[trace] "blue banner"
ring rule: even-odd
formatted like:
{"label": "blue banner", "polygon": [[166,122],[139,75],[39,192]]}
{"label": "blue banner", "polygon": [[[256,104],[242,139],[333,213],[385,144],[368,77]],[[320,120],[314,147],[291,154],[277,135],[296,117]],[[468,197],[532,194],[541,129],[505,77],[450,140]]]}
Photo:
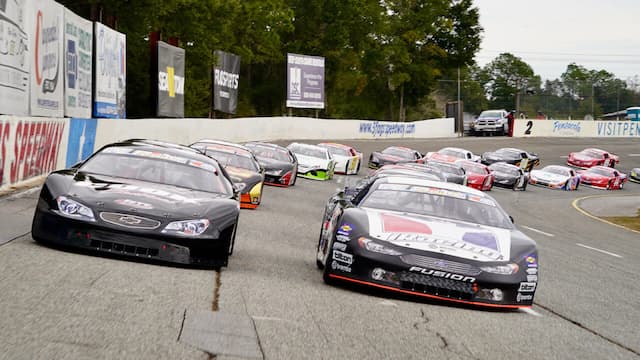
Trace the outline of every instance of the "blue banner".
{"label": "blue banner", "polygon": [[79,162],[88,158],[94,151],[94,147],[96,135],[97,123],[97,119],[86,119],[72,118],[70,122],[68,144],[67,148],[66,167],[68,168]]}

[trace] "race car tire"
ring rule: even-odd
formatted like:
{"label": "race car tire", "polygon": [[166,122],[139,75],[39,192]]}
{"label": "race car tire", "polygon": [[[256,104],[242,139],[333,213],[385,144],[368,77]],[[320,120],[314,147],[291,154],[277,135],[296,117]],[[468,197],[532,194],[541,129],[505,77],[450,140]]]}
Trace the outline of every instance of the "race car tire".
{"label": "race car tire", "polygon": [[578,180],[575,187],[575,190],[578,190],[580,183],[580,181]]}
{"label": "race car tire", "polygon": [[355,174],[357,175],[358,174],[360,169],[361,161],[358,161],[358,163]]}
{"label": "race car tire", "polygon": [[624,182],[620,182],[619,189],[622,190],[624,186]]}
{"label": "race car tire", "polygon": [[612,180],[610,180],[607,184],[606,188],[604,189],[609,190],[612,188]]}
{"label": "race car tire", "polygon": [[228,254],[230,257],[233,253],[235,242],[236,233],[237,229],[238,219],[240,218],[236,218],[236,221],[234,226],[233,227],[233,232],[230,238],[230,243],[228,249]]}
{"label": "race car tire", "polygon": [[[291,182],[290,186],[294,186],[297,180],[297,168],[296,168],[292,170],[293,181]],[[293,171],[294,170],[296,171]]]}

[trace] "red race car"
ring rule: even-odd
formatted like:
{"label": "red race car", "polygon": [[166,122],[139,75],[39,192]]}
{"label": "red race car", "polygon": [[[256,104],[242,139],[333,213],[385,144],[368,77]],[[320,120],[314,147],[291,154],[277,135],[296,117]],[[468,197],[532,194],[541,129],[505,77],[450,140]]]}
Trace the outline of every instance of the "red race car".
{"label": "red race car", "polygon": [[492,189],[494,180],[494,176],[486,165],[476,162],[469,160],[461,159],[455,162],[455,163],[463,167],[466,173],[467,177],[467,186],[483,191],[488,191]]}
{"label": "red race car", "polygon": [[611,167],[612,168],[619,163],[619,157],[604,150],[593,148],[588,148],[578,152],[573,152],[568,155],[567,162],[568,165],[584,169],[599,165]]}
{"label": "red race car", "polygon": [[628,180],[627,175],[609,167],[597,165],[583,171],[579,171],[581,184],[589,186],[608,190],[623,189],[624,183]]}

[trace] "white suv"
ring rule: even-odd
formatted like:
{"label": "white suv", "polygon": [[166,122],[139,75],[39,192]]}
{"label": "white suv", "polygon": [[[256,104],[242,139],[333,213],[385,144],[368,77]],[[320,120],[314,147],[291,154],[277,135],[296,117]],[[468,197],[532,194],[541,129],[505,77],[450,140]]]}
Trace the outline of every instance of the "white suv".
{"label": "white suv", "polygon": [[509,126],[507,117],[509,113],[503,109],[501,110],[486,110],[481,113],[470,125],[471,130],[474,134],[488,132],[497,133],[503,135],[507,134],[509,130]]}

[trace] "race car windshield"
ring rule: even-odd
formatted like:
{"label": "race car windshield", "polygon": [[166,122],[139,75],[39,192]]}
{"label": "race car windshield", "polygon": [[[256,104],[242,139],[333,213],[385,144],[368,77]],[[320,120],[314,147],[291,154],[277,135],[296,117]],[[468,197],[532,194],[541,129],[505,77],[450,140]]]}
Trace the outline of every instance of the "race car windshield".
{"label": "race car windshield", "polygon": [[259,146],[252,146],[251,148],[254,153],[256,157],[272,159],[287,162],[289,161],[289,157],[286,151],[274,149],[257,145]]}
{"label": "race car windshield", "polygon": [[592,158],[598,158],[596,159],[602,158],[602,155],[599,153],[592,150],[584,150],[580,153],[584,156]]}
{"label": "race car windshield", "polygon": [[521,151],[516,150],[512,149],[500,149],[495,152],[495,153],[503,156],[514,158],[520,158]]}
{"label": "race car windshield", "polygon": [[555,174],[568,176],[569,174],[568,170],[558,167],[553,166],[549,166],[542,169],[542,171],[543,171]]}
{"label": "race car windshield", "polygon": [[255,172],[259,172],[259,169],[252,158],[238,154],[232,153],[230,152],[207,149],[206,152],[207,155],[212,157],[218,161],[222,166],[226,167],[228,166],[245,169]]}
{"label": "race car windshield", "polygon": [[210,169],[197,166],[201,162],[191,162],[186,158],[187,163],[183,163],[145,156],[139,156],[131,154],[121,154],[101,152],[90,159],[78,170],[87,173],[124,178],[156,183],[166,184],[201,191],[225,194],[229,194],[233,191],[228,183],[223,180],[218,172]]}
{"label": "race car windshield", "polygon": [[461,152],[456,150],[448,149],[442,149],[439,151],[437,151],[441,154],[458,158],[465,158],[465,157],[464,153]]}
{"label": "race car windshield", "polygon": [[327,158],[325,149],[321,148],[308,147],[304,147],[300,146],[301,147],[293,147],[292,150],[294,153],[299,154],[305,156],[320,158],[325,159]]}
{"label": "race car windshield", "polygon": [[519,170],[518,168],[507,166],[496,166],[491,168],[495,171],[496,171],[504,173],[510,175],[514,176],[518,176],[520,175]]}
{"label": "race car windshield", "polygon": [[348,149],[329,145],[328,146],[324,146],[322,147],[326,147],[331,155],[350,156],[352,156],[351,155]]}
{"label": "race car windshield", "polygon": [[455,166],[449,166],[451,165],[435,162],[430,162],[427,164],[429,167],[433,167],[444,172],[457,175],[464,175],[465,173],[463,169]]}
{"label": "race car windshield", "polygon": [[487,174],[488,172],[486,168],[482,166],[473,164],[464,164],[463,167],[464,168],[466,172],[470,173],[479,174]]}
{"label": "race car windshield", "polygon": [[407,159],[413,159],[413,156],[411,152],[407,150],[403,149],[395,148],[387,148],[382,151],[383,155],[384,154],[395,156]]}
{"label": "race car windshield", "polygon": [[495,227],[510,229],[514,227],[508,217],[492,200],[478,196],[435,188],[414,187],[405,185],[382,184],[391,186],[385,187],[381,186],[369,192],[359,205],[359,207],[387,210],[444,218]]}
{"label": "race car windshield", "polygon": [[612,175],[609,171],[599,168],[590,168],[588,171],[588,172],[608,177],[612,176]]}

